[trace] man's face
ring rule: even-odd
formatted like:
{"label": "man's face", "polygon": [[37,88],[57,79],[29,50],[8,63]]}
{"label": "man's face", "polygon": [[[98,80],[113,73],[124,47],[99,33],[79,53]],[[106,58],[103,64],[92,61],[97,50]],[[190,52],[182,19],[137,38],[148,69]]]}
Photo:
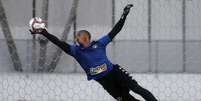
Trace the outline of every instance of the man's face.
{"label": "man's face", "polygon": [[88,47],[90,43],[89,35],[85,32],[82,32],[80,33],[76,36],[77,38],[78,43],[84,46],[84,47]]}

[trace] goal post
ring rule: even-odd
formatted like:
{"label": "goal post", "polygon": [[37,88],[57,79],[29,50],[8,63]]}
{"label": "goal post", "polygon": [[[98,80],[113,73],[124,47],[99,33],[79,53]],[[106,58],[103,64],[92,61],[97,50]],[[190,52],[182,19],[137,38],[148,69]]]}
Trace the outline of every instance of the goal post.
{"label": "goal post", "polygon": [[[107,48],[107,53],[108,57],[113,63],[117,63],[128,71],[137,82],[145,88],[152,92],[160,101],[201,101],[201,61],[201,12],[201,0],[1,0],[5,11],[0,10],[0,18],[4,12],[7,18],[2,17],[1,22],[7,23],[7,26],[0,25],[0,101],[28,101],[32,100],[55,101],[116,101],[102,87],[102,86],[93,80],[87,82],[87,77],[78,62],[70,56],[64,53],[55,45],[51,41],[40,48],[40,44],[37,39],[38,35],[32,36],[29,32],[28,22],[31,18],[36,16],[43,17],[48,20],[48,31],[52,34],[64,41],[70,44],[75,44],[75,35],[78,30],[88,30],[92,36],[92,40],[96,40],[109,33],[114,25],[120,18],[124,7],[130,3],[134,5],[126,19],[124,27]],[[21,68],[23,72],[16,72],[13,68],[13,61],[22,65],[15,66]],[[130,93],[137,98],[143,101],[143,98],[131,91]],[[14,38],[5,38],[4,35],[10,34]],[[8,51],[7,46],[16,46],[9,49],[12,51]],[[20,63],[16,57],[16,52],[20,59]],[[37,72],[39,68],[41,71]],[[14,48],[17,47],[18,51]]]}

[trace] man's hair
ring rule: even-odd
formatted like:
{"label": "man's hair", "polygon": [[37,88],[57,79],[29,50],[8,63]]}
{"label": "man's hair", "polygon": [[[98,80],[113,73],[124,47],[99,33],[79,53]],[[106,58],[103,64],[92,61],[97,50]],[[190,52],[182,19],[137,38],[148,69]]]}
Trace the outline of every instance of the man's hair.
{"label": "man's hair", "polygon": [[84,33],[88,34],[89,38],[90,39],[91,39],[91,35],[89,31],[85,30],[81,30],[77,32],[78,37],[81,33]]}

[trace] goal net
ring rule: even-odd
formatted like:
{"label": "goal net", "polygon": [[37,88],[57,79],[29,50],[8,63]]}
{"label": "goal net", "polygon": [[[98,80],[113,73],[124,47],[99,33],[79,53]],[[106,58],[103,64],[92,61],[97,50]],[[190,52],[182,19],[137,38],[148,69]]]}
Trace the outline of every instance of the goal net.
{"label": "goal net", "polygon": [[[76,32],[84,29],[89,31],[92,35],[92,40],[98,39],[102,36],[108,34],[117,21],[120,19],[123,9],[128,3],[132,3],[134,6],[128,16],[122,30],[107,48],[107,52],[108,56],[113,63],[118,63],[132,74],[133,78],[137,80],[139,84],[151,91],[161,101],[201,101],[201,52],[201,4],[201,0],[0,0],[0,88],[0,100],[5,101],[41,101],[115,101],[96,81],[87,81],[86,76],[78,63],[70,56],[63,53],[60,49],[50,42],[44,37],[39,35],[33,36],[29,33],[28,23],[31,18],[37,16],[41,17],[48,21],[48,29],[50,33],[71,44],[75,43],[74,37]],[[137,98],[144,100],[138,95],[131,92]]]}

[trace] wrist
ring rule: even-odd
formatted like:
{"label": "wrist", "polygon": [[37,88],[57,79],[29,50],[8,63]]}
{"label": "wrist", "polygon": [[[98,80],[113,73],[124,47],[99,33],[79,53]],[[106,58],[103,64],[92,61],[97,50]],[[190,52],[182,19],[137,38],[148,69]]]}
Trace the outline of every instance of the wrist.
{"label": "wrist", "polygon": [[122,14],[121,18],[119,19],[123,20],[126,19],[127,15],[126,14]]}
{"label": "wrist", "polygon": [[41,29],[43,30],[39,33],[43,35],[45,34],[48,34],[48,31],[45,29]]}

